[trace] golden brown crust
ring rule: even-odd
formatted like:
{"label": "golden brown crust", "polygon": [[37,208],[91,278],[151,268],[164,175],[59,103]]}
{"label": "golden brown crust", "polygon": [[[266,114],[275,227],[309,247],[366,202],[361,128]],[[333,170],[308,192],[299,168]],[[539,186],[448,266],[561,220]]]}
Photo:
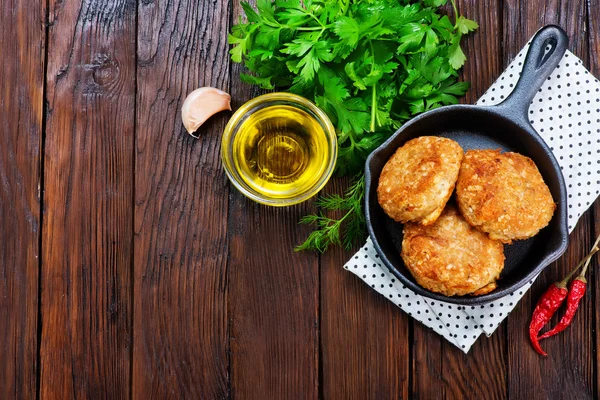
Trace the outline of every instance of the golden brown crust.
{"label": "golden brown crust", "polygon": [[377,191],[379,203],[388,216],[399,222],[420,222],[424,225],[432,224],[439,217],[454,189],[463,156],[463,151],[459,144],[452,140],[439,137],[424,136],[410,140],[397,150],[384,167],[381,174]]}
{"label": "golden brown crust", "polygon": [[526,239],[535,235],[550,222],[556,206],[550,192],[534,162],[529,158],[517,153],[502,153],[498,150],[468,150],[465,155],[456,186],[456,195],[459,208],[466,220],[472,225],[489,234],[490,238],[500,240],[505,243],[509,243],[513,240]]}
{"label": "golden brown crust", "polygon": [[439,218],[434,224],[426,226],[416,223],[405,223],[401,256],[406,266],[416,280],[418,284],[429,290],[449,296],[470,294],[477,295],[488,293],[495,288],[495,282],[498,278],[504,266],[504,255],[502,243],[471,227],[460,214],[453,204],[448,204]]}
{"label": "golden brown crust", "polygon": [[475,296],[481,296],[479,295],[487,294],[491,292],[497,288],[497,286],[496,282],[493,282],[481,288],[470,294],[470,295]]}

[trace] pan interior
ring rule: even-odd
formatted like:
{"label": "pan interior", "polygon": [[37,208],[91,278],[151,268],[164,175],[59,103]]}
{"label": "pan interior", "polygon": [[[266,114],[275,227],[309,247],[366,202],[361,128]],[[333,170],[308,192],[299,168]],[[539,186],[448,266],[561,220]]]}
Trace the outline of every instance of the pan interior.
{"label": "pan interior", "polygon": [[[534,133],[512,121],[487,109],[478,107],[466,107],[457,110],[452,108],[431,114],[408,125],[384,147],[376,151],[370,163],[371,183],[369,194],[369,203],[370,221],[375,238],[386,258],[396,268],[395,274],[402,278],[414,291],[421,292],[426,290],[418,286],[400,258],[403,225],[394,221],[385,214],[377,202],[376,187],[383,166],[395,151],[407,141],[419,136],[440,136],[452,139],[459,143],[465,151],[471,149],[498,149],[520,153],[533,159],[550,189],[555,202],[560,202],[560,189],[556,171],[543,147],[533,137]],[[428,292],[428,296],[442,300],[465,304],[480,303],[485,297],[488,301],[509,293],[517,287],[524,284],[533,271],[542,264],[555,249],[560,248],[561,238],[559,226],[559,206],[550,224],[533,238],[514,242],[510,245],[505,245],[505,266],[498,283],[498,288],[490,294],[478,297],[448,297]]]}

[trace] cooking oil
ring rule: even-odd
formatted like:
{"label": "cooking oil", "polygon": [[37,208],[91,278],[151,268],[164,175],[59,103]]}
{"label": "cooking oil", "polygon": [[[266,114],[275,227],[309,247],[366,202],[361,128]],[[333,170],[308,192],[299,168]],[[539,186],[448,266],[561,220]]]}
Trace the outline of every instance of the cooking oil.
{"label": "cooking oil", "polygon": [[282,198],[293,197],[308,190],[316,184],[326,168],[330,150],[327,137],[322,126],[311,114],[299,108],[286,105],[272,105],[251,113],[241,125],[233,143],[234,163],[238,172],[247,184],[261,194],[274,198]]}

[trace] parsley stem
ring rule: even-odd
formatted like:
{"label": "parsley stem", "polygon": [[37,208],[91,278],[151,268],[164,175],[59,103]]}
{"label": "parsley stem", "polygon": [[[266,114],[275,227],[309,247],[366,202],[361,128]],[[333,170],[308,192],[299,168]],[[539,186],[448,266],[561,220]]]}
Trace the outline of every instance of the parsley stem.
{"label": "parsley stem", "polygon": [[261,22],[265,25],[275,29],[287,29],[301,31],[323,31],[329,27],[324,25],[317,20],[318,21],[320,26],[318,27],[303,27],[286,24],[275,23],[265,20]]}
{"label": "parsley stem", "polygon": [[[372,87],[372,96],[371,113],[370,132],[375,132],[376,114],[377,101],[376,92],[376,83],[374,83]],[[372,41],[369,41],[370,51],[371,49],[371,54],[373,59],[371,67],[371,74],[374,70],[375,60],[375,53]]]}
{"label": "parsley stem", "polygon": [[285,26],[286,28],[294,30],[303,31],[323,31],[324,29],[325,28],[315,27],[297,27]]}
{"label": "parsley stem", "polygon": [[[305,14],[309,16],[315,20],[321,27],[321,28],[325,29],[326,27],[313,13],[309,12],[305,12]],[[305,10],[300,9],[303,11]]]}
{"label": "parsley stem", "polygon": [[376,109],[377,105],[376,98],[376,85],[375,83],[372,87],[372,97],[371,114],[371,118],[370,131],[373,132],[375,131]]}
{"label": "parsley stem", "polygon": [[351,143],[350,142],[350,146],[352,149],[356,147],[356,143],[354,139],[353,135],[348,135],[348,137]]}
{"label": "parsley stem", "polygon": [[456,0],[451,0],[451,2],[453,9],[455,21],[455,29],[457,28],[457,24],[459,13],[458,15],[457,7],[455,1]]}
{"label": "parsley stem", "polygon": [[324,32],[325,32],[326,28],[320,28],[320,31],[316,38],[312,41],[315,43],[317,43],[320,39]]}

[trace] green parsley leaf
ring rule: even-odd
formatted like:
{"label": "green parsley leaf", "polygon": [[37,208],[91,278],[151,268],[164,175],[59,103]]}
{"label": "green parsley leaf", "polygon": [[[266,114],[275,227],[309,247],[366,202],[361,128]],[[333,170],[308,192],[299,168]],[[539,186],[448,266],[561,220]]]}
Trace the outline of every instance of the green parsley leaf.
{"label": "green parsley leaf", "polygon": [[461,96],[465,94],[468,89],[469,89],[470,85],[468,82],[456,82],[454,83],[442,88],[442,92],[447,94],[451,94],[457,96]]}
{"label": "green parsley leaf", "polygon": [[411,51],[416,51],[419,47],[424,38],[426,33],[426,29],[421,24],[415,23],[409,23],[399,30],[400,38],[400,44],[397,50],[399,54],[405,53]]}
{"label": "green parsley leaf", "polygon": [[275,17],[275,8],[273,2],[270,0],[257,0],[256,3],[259,15],[263,20],[277,23],[277,19]]}
{"label": "green parsley leaf", "polygon": [[472,20],[470,20],[462,16],[461,16],[457,19],[456,26],[461,34],[466,34],[475,30],[479,27],[478,23]]}
{"label": "green parsley leaf", "polygon": [[314,43],[313,41],[302,38],[303,39],[296,39],[289,43],[285,44],[285,49],[281,50],[282,52],[290,55],[299,56],[303,56],[313,47]]}
{"label": "green parsley leaf", "polygon": [[334,24],[334,31],[336,35],[340,38],[342,44],[346,45],[352,49],[355,49],[360,37],[360,27],[357,21],[351,17],[343,16],[338,19]]}
{"label": "green parsley leaf", "polygon": [[448,51],[448,60],[451,66],[456,70],[460,69],[464,64],[466,60],[466,57],[460,45],[460,41],[456,41],[456,43],[451,46]]}
{"label": "green parsley leaf", "polygon": [[243,81],[247,83],[257,85],[264,89],[273,89],[273,85],[271,82],[272,77],[259,77],[247,74],[241,74],[240,76],[242,80]]}
{"label": "green parsley leaf", "polygon": [[353,82],[354,86],[361,90],[366,90],[366,86],[363,81],[357,74],[355,68],[354,69],[355,62],[351,62],[345,65],[345,71],[348,76]]}
{"label": "green parsley leaf", "polygon": [[247,50],[246,44],[247,42],[247,38],[237,38],[229,34],[228,39],[228,43],[237,45],[231,48],[230,53],[232,61],[237,62],[242,62],[242,59],[245,54]]}
{"label": "green parsley leaf", "polygon": [[244,12],[249,23],[256,23],[260,22],[261,18],[259,16],[249,3],[245,1],[243,1],[240,3]]}
{"label": "green parsley leaf", "polygon": [[438,7],[446,4],[447,2],[447,0],[424,0],[424,3],[428,6],[434,7]]}

